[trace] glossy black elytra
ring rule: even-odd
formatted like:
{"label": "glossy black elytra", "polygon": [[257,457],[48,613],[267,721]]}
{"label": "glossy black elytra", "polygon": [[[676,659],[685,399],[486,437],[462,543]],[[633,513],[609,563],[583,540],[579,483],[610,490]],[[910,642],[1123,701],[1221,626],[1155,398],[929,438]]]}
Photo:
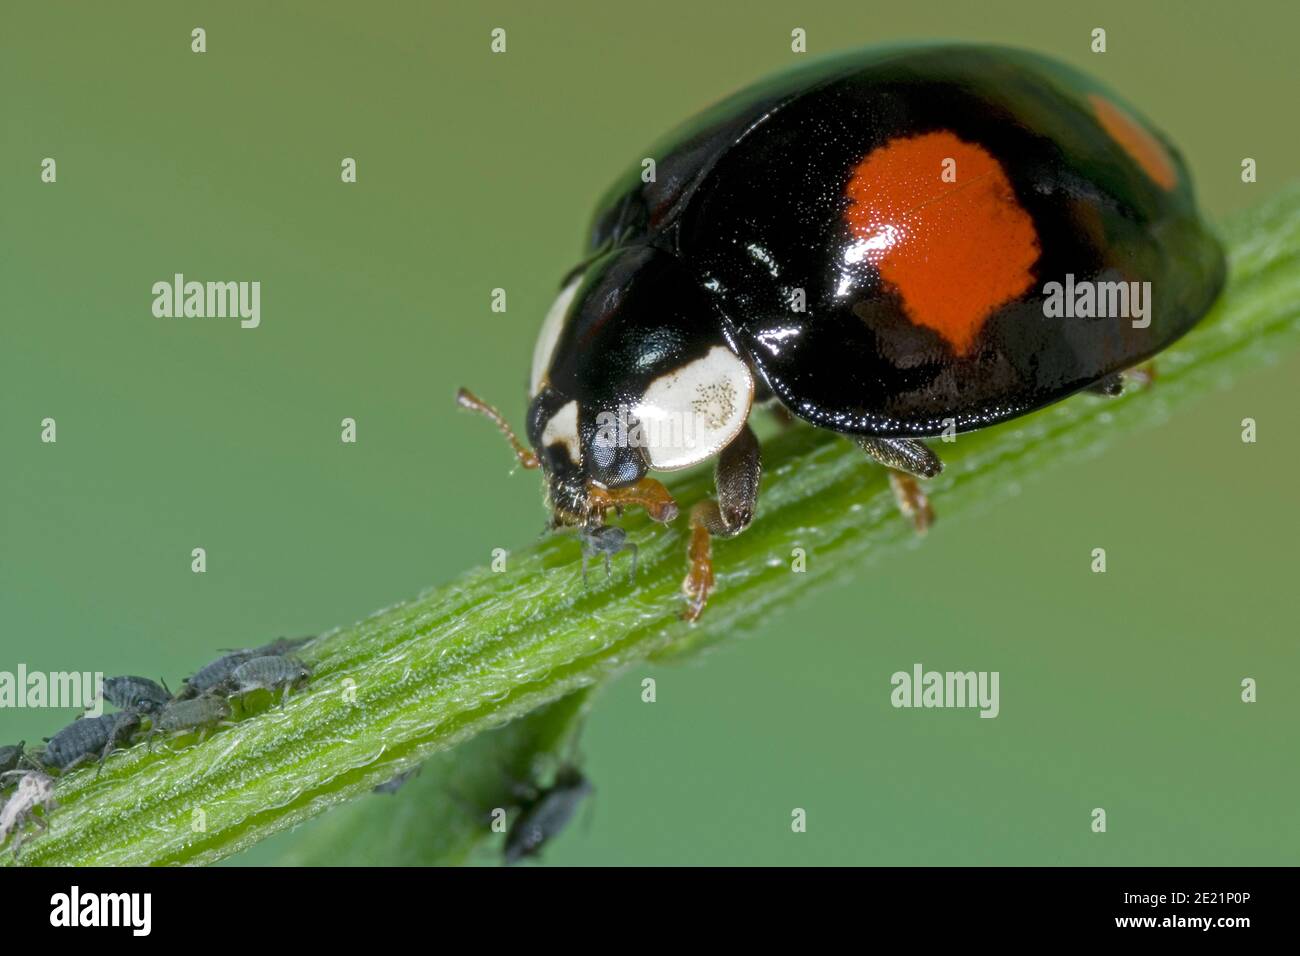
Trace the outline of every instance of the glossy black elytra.
{"label": "glossy black elytra", "polygon": [[985,427],[1032,411],[1084,389],[1114,395],[1121,372],[1146,360],[1188,331],[1213,303],[1225,278],[1223,253],[1197,213],[1186,167],[1176,149],[1123,101],[1083,74],[1037,55],[1002,48],[930,45],[865,50],[809,65],[747,89],[706,112],[647,153],[657,164],[649,182],[640,163],[599,203],[583,258],[544,321],[534,355],[525,448],[495,410],[462,389],[457,401],[492,417],[508,436],[522,465],[543,468],[553,524],[599,527],[609,509],[638,503],[660,522],[674,519],[678,506],[649,470],[671,471],[717,457],[717,498],[692,507],[686,617],[697,618],[713,586],[710,537],[738,535],[754,518],[760,469],[759,447],[746,421],[753,403],[773,399],[799,419],[853,437],[869,457],[889,467],[901,505],[923,531],[932,513],[916,479],[935,476],[943,464],[919,439]]}

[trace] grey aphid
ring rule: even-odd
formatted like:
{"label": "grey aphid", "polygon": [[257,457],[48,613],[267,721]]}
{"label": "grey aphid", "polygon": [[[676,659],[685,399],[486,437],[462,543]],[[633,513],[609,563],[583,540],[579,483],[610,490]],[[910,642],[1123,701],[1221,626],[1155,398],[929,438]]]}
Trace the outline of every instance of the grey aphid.
{"label": "grey aphid", "polygon": [[[38,771],[29,771],[19,779],[17,789],[0,810],[0,846],[7,840],[8,836],[29,820],[44,830],[48,824],[41,818],[32,813],[38,806],[47,812],[58,807],[53,798],[54,782],[51,777]],[[12,851],[16,855],[24,839],[21,833],[14,843]]]}
{"label": "grey aphid", "polygon": [[166,687],[147,678],[137,676],[128,675],[106,678],[103,682],[103,697],[119,709],[135,711],[144,714],[155,713],[172,700],[172,695]]}
{"label": "grey aphid", "polygon": [[101,763],[123,743],[127,742],[140,725],[140,715],[133,711],[123,711],[115,714],[77,719],[48,739],[40,759],[46,766],[56,768],[65,774],[97,756]]}
{"label": "grey aphid", "polygon": [[580,802],[593,791],[592,785],[575,767],[562,767],[557,773],[552,785],[536,793],[522,805],[520,814],[508,831],[504,848],[504,863],[509,864],[519,863],[524,858],[537,855],[545,844],[567,826]]}
{"label": "grey aphid", "polygon": [[7,745],[0,748],[0,774],[5,774],[15,770],[24,757],[25,741],[21,741],[16,745]]}
{"label": "grey aphid", "polygon": [[631,566],[628,581],[634,581],[636,571],[638,548],[635,543],[627,541],[626,531],[618,526],[601,526],[590,528],[585,528],[581,533],[583,551],[582,560],[582,571],[584,584],[586,583],[588,563],[591,558],[598,555],[602,557],[608,578],[611,571],[610,557],[620,552],[626,550],[631,552]]}
{"label": "grey aphid", "polygon": [[232,710],[228,701],[220,696],[206,695],[197,698],[173,701],[163,708],[156,717],[150,735],[151,740],[156,733],[182,734],[198,730],[201,742],[215,725],[224,723],[230,717]]}
{"label": "grey aphid", "polygon": [[241,664],[257,656],[253,650],[239,650],[225,655],[206,665],[185,681],[185,685],[177,695],[177,699],[186,699],[195,697],[213,690],[228,681],[236,668]]}
{"label": "grey aphid", "polygon": [[290,691],[306,682],[312,672],[304,665],[295,659],[278,656],[262,656],[242,663],[235,669],[227,686],[235,694],[242,694],[261,689],[273,691],[283,690],[281,705],[285,702]]}
{"label": "grey aphid", "polygon": [[389,780],[374,787],[373,792],[377,794],[391,794],[395,793],[407,782],[419,773],[421,768],[418,766],[410,770],[398,774]]}

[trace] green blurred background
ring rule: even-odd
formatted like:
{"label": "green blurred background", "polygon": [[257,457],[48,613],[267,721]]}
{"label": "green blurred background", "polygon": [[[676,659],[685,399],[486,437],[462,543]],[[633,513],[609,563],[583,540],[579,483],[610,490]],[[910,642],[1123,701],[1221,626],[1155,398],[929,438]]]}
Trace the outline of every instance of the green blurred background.
{"label": "green blurred background", "polygon": [[[0,28],[0,509],[0,669],[99,670],[181,678],[216,649],[347,623],[535,535],[544,521],[535,474],[512,474],[499,435],[452,406],[454,386],[469,384],[520,421],[533,335],[564,271],[575,262],[593,201],[659,134],[713,100],[793,61],[790,29],[806,28],[811,55],[890,39],[943,37],[1026,45],[1092,71],[1144,109],[1184,148],[1212,217],[1259,200],[1298,172],[1293,43],[1299,18],[1294,3],[1093,3],[1086,12],[1034,3],[671,3],[172,3],[7,5]],[[1091,460],[1054,473],[979,516],[939,524],[926,541],[688,665],[636,668],[601,694],[582,748],[599,791],[592,826],[571,828],[546,854],[548,863],[1273,864],[1297,863],[1295,578],[1296,355]],[[888,676],[918,661],[935,668],[1001,671],[1002,715],[891,709]],[[244,332],[235,321],[153,319],[150,286],[178,271],[192,278],[262,281],[262,328]],[[7,710],[0,738],[35,741],[71,715]],[[284,834],[237,859],[269,864],[301,834]],[[1260,183],[1240,183],[1241,157],[1258,159]],[[1089,573],[1089,551],[1108,549],[1110,573]],[[1259,679],[1259,703],[1238,701],[1243,676]],[[508,53],[488,53],[491,28],[508,29]],[[640,678],[658,678],[658,703],[640,703]],[[342,157],[357,158],[359,183],[339,183]],[[1109,52],[1089,53],[1089,31],[1107,28]],[[1109,833],[1091,834],[1089,811],[1107,808]],[[58,419],[57,445],[39,443],[43,417]],[[358,444],[339,442],[342,417],[358,420]],[[1239,441],[1244,416],[1259,420],[1258,444]],[[45,156],[58,160],[58,184],[38,181]],[[489,311],[492,288],[508,289],[508,313]],[[207,29],[208,53],[190,53],[192,27]],[[207,548],[208,573],[190,573],[193,547]],[[790,832],[794,806],[809,811],[808,833]]]}

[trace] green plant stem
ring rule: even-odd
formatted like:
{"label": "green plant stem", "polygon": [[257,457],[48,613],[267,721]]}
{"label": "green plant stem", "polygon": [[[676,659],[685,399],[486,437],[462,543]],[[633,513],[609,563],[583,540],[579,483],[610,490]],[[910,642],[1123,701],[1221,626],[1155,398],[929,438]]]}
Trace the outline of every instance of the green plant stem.
{"label": "green plant stem", "polygon": [[[175,741],[171,752],[137,746],[112,758],[97,778],[91,768],[60,782],[48,832],[26,843],[21,863],[118,865],[213,862],[369,791],[372,787],[482,733],[599,682],[653,655],[681,652],[729,635],[834,578],[861,572],[863,562],[913,538],[911,529],[898,515],[883,469],[868,464],[854,445],[831,434],[798,427],[764,446],[765,475],[757,520],[745,534],[715,546],[719,586],[698,626],[680,621],[686,522],[664,530],[633,516],[625,525],[642,548],[636,585],[597,573],[585,589],[579,579],[577,541],[560,534],[510,553],[506,573],[476,568],[454,582],[321,637],[308,651],[315,677],[281,709],[266,709],[200,742]],[[949,467],[926,487],[945,525],[964,510],[996,500],[1021,481],[1166,417],[1172,410],[1291,349],[1300,337],[1300,189],[1293,188],[1232,220],[1224,231],[1232,266],[1226,295],[1196,330],[1160,357],[1156,385],[1111,400],[1081,395],[1023,419],[938,446]],[[672,485],[684,508],[710,492],[711,475],[695,473]],[[790,557],[796,546],[807,552],[807,573],[791,574]]]}

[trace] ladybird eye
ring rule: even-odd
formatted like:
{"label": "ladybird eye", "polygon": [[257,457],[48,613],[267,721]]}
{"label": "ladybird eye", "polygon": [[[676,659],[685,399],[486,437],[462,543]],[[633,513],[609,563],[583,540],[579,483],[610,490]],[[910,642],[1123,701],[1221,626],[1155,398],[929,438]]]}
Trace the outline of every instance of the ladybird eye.
{"label": "ladybird eye", "polygon": [[602,430],[597,430],[592,439],[590,448],[594,466],[602,471],[609,469],[614,463],[617,451],[617,440]]}

